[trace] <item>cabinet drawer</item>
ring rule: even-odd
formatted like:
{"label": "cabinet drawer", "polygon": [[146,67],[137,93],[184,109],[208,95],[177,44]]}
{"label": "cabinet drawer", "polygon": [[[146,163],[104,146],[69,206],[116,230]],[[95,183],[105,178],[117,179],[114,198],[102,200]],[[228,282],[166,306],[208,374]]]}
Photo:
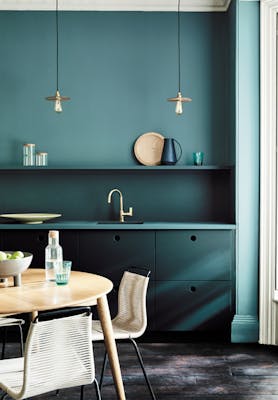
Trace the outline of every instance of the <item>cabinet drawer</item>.
{"label": "cabinet drawer", "polygon": [[156,239],[157,263],[156,276],[158,280],[230,280],[232,276],[233,265],[234,237],[232,231],[205,231],[187,230],[189,231],[157,232]]}
{"label": "cabinet drawer", "polygon": [[156,281],[156,322],[155,326],[156,330],[162,331],[221,330],[229,329],[232,316],[232,306],[233,302],[232,297],[232,288],[229,282],[219,282],[197,281],[184,282],[164,281]]}
{"label": "cabinet drawer", "polygon": [[118,282],[125,270],[129,267],[143,267],[151,269],[150,279],[154,278],[154,257],[155,245],[154,232],[102,231],[95,232],[89,231],[79,232],[79,244],[80,264],[85,272],[86,271],[103,275],[111,279],[114,283]]}

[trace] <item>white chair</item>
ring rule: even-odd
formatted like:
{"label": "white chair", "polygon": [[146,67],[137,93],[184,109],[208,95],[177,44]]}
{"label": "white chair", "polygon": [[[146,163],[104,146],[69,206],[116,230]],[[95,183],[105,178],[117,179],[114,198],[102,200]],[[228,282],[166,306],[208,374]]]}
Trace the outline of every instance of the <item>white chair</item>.
{"label": "white chair", "polygon": [[6,332],[7,334],[7,328],[16,326],[19,328],[20,340],[20,355],[23,356],[23,337],[22,326],[25,322],[23,319],[6,317],[0,317],[0,327],[3,331],[2,348],[1,355],[1,359],[3,359],[5,355],[5,350],[7,337]]}
{"label": "white chair", "polygon": [[5,392],[1,399],[8,395],[16,400],[35,396],[60,389],[86,385],[94,382],[98,399],[101,400],[98,384],[95,378],[95,370],[92,344],[91,321],[92,321],[90,309],[82,307],[77,309],[78,315],[64,316],[68,311],[63,310],[63,317],[57,318],[58,311],[40,315],[38,319],[31,323],[26,341],[24,357],[19,358],[0,360],[0,388]]}
{"label": "white chair", "polygon": [[[150,271],[147,271],[147,276],[144,276],[135,272],[125,271],[120,283],[118,297],[118,312],[116,316],[112,321],[112,325],[114,333],[115,341],[126,339],[130,340],[134,347],[141,367],[149,390],[152,398],[154,400],[156,399],[145,369],[140,351],[134,339],[142,336],[146,329],[147,325],[146,297]],[[92,327],[92,331],[93,341],[103,341],[104,339],[100,321],[93,320]],[[107,354],[105,350],[104,359],[101,372],[100,383],[100,388],[102,387],[103,377],[107,362]]]}

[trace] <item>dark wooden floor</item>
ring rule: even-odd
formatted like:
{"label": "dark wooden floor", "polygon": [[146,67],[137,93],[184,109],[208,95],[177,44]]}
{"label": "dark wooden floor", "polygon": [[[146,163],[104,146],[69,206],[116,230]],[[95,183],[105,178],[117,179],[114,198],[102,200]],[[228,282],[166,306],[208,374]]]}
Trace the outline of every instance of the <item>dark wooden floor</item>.
{"label": "dark wooden floor", "polygon": [[[178,400],[182,399],[199,400],[278,400],[278,348],[271,346],[266,346],[254,344],[237,344],[206,342],[191,342],[187,343],[139,343],[148,375],[158,400]],[[127,400],[146,400],[151,399],[147,390],[142,373],[131,345],[127,343],[119,343],[118,348]],[[110,373],[108,368],[105,379],[101,398],[112,400],[117,399]],[[67,389],[60,392],[58,400],[79,400],[79,389]],[[103,352],[103,345],[98,343],[94,345],[97,375],[99,370]],[[85,399],[95,399],[94,387],[86,387],[85,394]],[[17,345],[9,344],[7,356],[18,355],[18,349]],[[46,396],[40,396],[41,399],[57,399],[52,392]]]}

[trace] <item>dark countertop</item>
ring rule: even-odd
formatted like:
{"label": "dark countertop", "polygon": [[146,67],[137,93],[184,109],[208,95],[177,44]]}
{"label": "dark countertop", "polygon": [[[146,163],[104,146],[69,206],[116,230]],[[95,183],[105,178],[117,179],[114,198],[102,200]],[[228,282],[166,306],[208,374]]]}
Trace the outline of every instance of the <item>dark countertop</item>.
{"label": "dark countertop", "polygon": [[200,222],[162,222],[126,223],[115,222],[108,223],[106,220],[105,223],[99,223],[96,221],[54,221],[52,222],[47,222],[40,224],[5,223],[0,223],[0,230],[49,230],[54,229],[61,230],[65,229],[72,230],[141,230],[195,230],[235,230],[237,225],[233,224]]}

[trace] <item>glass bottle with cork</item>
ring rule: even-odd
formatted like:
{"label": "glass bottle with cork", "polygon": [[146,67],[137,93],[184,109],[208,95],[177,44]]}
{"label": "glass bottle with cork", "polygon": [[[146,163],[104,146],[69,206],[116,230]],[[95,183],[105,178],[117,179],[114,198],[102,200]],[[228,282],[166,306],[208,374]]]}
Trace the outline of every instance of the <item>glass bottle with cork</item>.
{"label": "glass bottle with cork", "polygon": [[50,232],[49,230],[48,240],[48,244],[45,250],[45,277],[47,281],[55,281],[55,275],[56,271],[62,268],[63,264],[63,252],[62,248],[59,243],[59,231],[55,230],[51,230]]}

